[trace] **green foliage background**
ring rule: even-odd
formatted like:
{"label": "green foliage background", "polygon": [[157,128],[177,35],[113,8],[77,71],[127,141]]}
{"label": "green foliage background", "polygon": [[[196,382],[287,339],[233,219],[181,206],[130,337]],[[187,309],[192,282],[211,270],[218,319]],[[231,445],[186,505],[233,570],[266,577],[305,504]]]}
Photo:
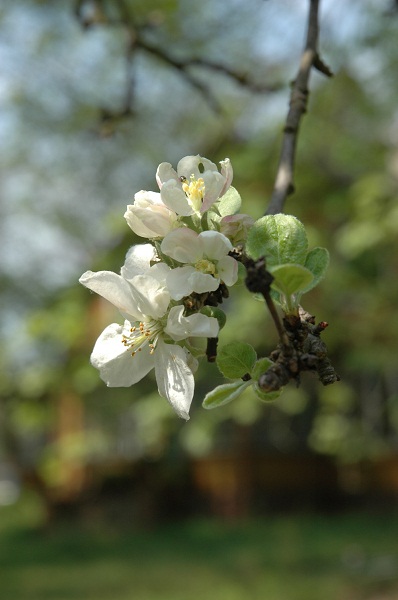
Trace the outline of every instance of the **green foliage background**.
{"label": "green foliage background", "polygon": [[[289,92],[288,82],[297,70],[306,14],[293,0],[213,3],[182,1],[141,2],[133,0],[123,3],[144,38],[179,60],[201,57],[247,74],[254,83],[271,85],[276,91],[258,94],[216,71],[196,65],[189,70],[211,90],[221,107],[219,114],[181,72],[151,54],[140,51],[126,64],[126,27],[106,23],[120,16],[118,2],[6,2],[0,10],[0,28],[7,59],[2,120],[4,169],[1,211],[3,257],[0,278],[2,290],[1,419],[0,457],[37,472],[48,486],[57,485],[65,460],[94,464],[116,457],[129,460],[187,453],[198,455],[233,447],[229,426],[248,428],[258,423],[263,432],[264,451],[310,449],[352,462],[397,450],[398,382],[396,373],[398,272],[397,143],[397,16],[378,2],[324,2],[320,44],[325,60],[336,72],[331,82],[313,73],[309,109],[300,131],[296,169],[296,193],[289,200],[285,211],[298,217],[306,226],[311,247],[326,246],[332,258],[326,280],[306,296],[305,309],[331,324],[324,337],[342,382],[326,388],[307,377],[300,388],[289,387],[274,404],[261,404],[248,389],[241,398],[211,413],[200,408],[206,392],[224,381],[214,365],[201,365],[191,421],[184,425],[157,394],[151,375],[133,389],[106,389],[88,360],[92,345],[104,326],[120,317],[75,282],[83,270],[119,269],[129,246],[139,242],[122,219],[126,205],[140,189],[156,190],[155,169],[161,161],[177,162],[184,154],[200,154],[216,162],[228,156],[235,170],[234,184],[243,198],[242,210],[257,219],[263,214],[273,186]],[[262,304],[254,301],[241,285],[225,304],[229,319],[221,341],[248,341],[262,357],[275,346],[276,334]],[[60,398],[71,396],[84,404],[83,427],[68,435],[57,436]],[[133,77],[132,115],[124,116],[127,66]],[[84,19],[79,22],[75,8],[79,5]]]}

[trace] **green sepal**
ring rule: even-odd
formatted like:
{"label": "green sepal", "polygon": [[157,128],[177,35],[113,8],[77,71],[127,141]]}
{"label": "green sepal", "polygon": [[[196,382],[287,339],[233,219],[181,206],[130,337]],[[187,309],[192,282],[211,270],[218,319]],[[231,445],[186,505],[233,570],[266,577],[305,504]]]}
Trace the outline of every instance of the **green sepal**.
{"label": "green sepal", "polygon": [[216,205],[219,213],[222,217],[238,213],[241,206],[241,199],[240,195],[236,189],[232,186],[230,186],[226,193],[223,195]]}
{"label": "green sepal", "polygon": [[310,270],[313,275],[313,279],[311,283],[306,287],[302,291],[302,293],[306,293],[315,287],[324,277],[326,273],[327,269],[329,265],[329,253],[327,249],[322,247],[316,247],[310,251],[307,255],[305,263],[305,267]]}
{"label": "green sepal", "polygon": [[225,326],[227,318],[225,313],[224,312],[224,311],[217,307],[214,307],[206,305],[200,309],[200,313],[206,315],[206,316],[216,318],[218,322],[220,330]]}
{"label": "green sepal", "polygon": [[244,390],[251,384],[251,381],[240,381],[242,380],[220,385],[206,395],[203,401],[202,406],[206,409],[212,409],[226,404],[230,402],[241,395]]}
{"label": "green sepal", "polygon": [[306,259],[308,247],[308,242],[304,226],[296,217],[290,215],[279,214],[264,216],[255,222],[248,232],[248,237],[246,245],[246,251],[252,258],[257,259],[263,256],[266,256],[267,267],[288,263],[296,263],[304,265]]}
{"label": "green sepal", "polygon": [[219,369],[226,378],[233,379],[238,379],[251,372],[257,358],[256,352],[252,346],[246,343],[240,342],[232,342],[220,348],[218,351],[216,362]]}
{"label": "green sepal", "polygon": [[299,292],[303,292],[312,283],[314,276],[310,270],[299,264],[283,264],[271,268],[270,271],[274,278],[271,285],[273,289],[287,297],[289,297]]}

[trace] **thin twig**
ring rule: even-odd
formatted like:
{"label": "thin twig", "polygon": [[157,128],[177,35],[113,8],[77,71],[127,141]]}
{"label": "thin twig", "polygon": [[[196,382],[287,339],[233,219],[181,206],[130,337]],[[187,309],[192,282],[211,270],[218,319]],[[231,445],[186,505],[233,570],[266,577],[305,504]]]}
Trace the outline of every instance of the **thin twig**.
{"label": "thin twig", "polygon": [[318,23],[319,0],[309,0],[309,10],[306,43],[301,58],[298,73],[292,87],[289,108],[285,126],[281,153],[274,187],[266,214],[275,214],[283,212],[284,203],[288,195],[294,192],[294,169],[297,139],[301,118],[306,112],[308,96],[308,86],[311,69],[314,66],[330,77],[331,72],[319,57],[317,48],[319,28]]}

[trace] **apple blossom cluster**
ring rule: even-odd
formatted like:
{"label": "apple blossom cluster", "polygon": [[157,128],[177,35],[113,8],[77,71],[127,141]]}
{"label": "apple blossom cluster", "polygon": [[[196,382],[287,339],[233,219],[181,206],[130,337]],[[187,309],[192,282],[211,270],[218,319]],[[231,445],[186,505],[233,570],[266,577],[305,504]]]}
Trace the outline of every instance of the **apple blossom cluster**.
{"label": "apple blossom cluster", "polygon": [[130,249],[119,274],[110,271],[84,272],[79,281],[92,291],[97,293],[117,307],[125,321],[121,324],[111,323],[100,335],[91,354],[91,364],[99,370],[101,377],[109,387],[128,387],[138,382],[154,368],[159,394],[165,397],[179,416],[187,420],[194,392],[194,374],[204,350],[195,344],[195,338],[217,338],[225,317],[219,309],[212,312],[205,299],[222,286],[232,287],[238,279],[238,263],[230,253],[235,245],[244,242],[254,221],[248,215],[236,214],[240,206],[240,196],[231,185],[233,173],[229,159],[222,160],[220,171],[210,160],[197,156],[188,156],[179,161],[176,171],[169,162],[160,164],[155,175],[160,192],[142,191],[135,194],[134,203],[128,206],[124,216],[129,226],[136,235],[146,239],[146,243],[134,245]]}

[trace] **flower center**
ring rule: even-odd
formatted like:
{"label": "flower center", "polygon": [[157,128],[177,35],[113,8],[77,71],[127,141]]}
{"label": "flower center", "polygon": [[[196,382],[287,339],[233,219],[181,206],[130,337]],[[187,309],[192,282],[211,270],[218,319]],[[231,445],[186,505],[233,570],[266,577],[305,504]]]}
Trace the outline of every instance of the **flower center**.
{"label": "flower center", "polygon": [[134,357],[137,352],[141,352],[144,347],[149,346],[150,350],[150,355],[154,353],[159,336],[163,329],[162,325],[157,321],[153,320],[145,323],[140,321],[136,326],[131,327],[127,332],[123,334],[122,343],[127,347],[131,349],[131,355]]}
{"label": "flower center", "polygon": [[194,209],[196,213],[199,213],[202,204],[205,191],[205,186],[203,178],[194,179],[196,177],[192,174],[189,181],[185,177],[181,177],[182,184],[182,188],[187,198],[190,205]]}
{"label": "flower center", "polygon": [[216,266],[210,261],[206,259],[199,259],[195,264],[195,269],[203,273],[212,275],[217,276],[216,271]]}

